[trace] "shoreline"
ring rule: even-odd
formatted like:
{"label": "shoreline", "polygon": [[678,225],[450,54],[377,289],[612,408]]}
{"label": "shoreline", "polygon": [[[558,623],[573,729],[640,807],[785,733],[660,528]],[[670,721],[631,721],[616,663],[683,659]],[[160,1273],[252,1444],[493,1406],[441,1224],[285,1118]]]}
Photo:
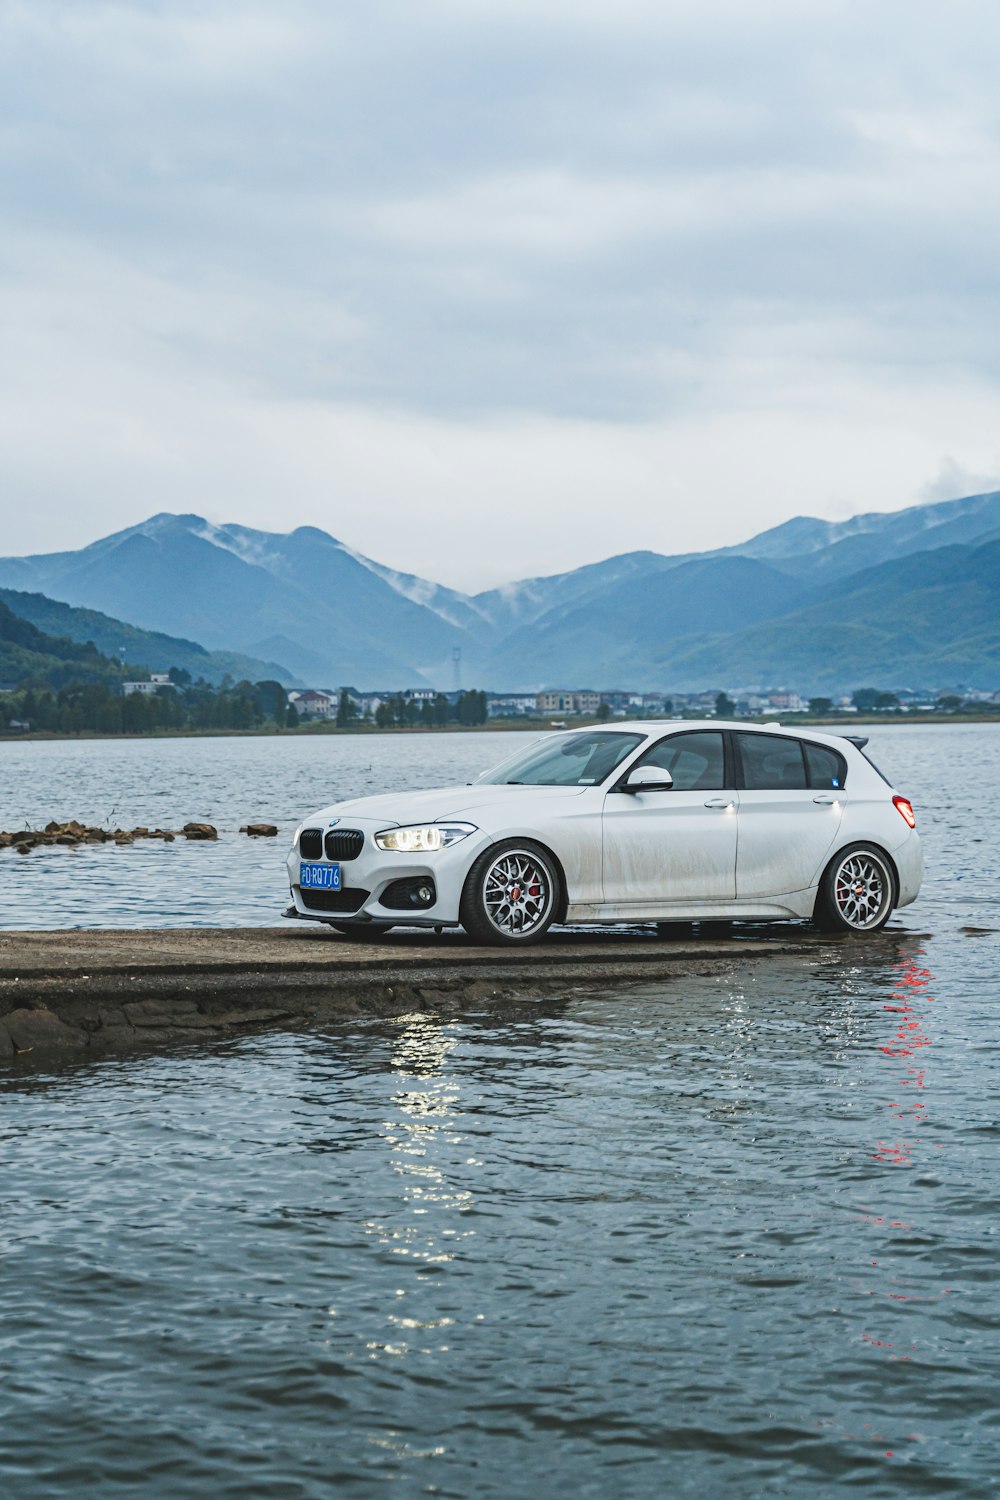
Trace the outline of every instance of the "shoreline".
{"label": "shoreline", "polygon": [[[252,729],[193,729],[111,734],[91,730],[72,733],[47,732],[0,732],[0,743],[101,741],[106,742],[141,742],[164,739],[239,738],[279,738],[349,736],[461,735],[471,733],[522,732],[551,732],[549,720],[495,719],[481,725],[397,726],[390,728],[367,726],[338,727],[324,723],[301,725],[293,728],[263,727]],[[819,729],[878,728],[912,725],[964,726],[1000,723],[1000,711],[981,714],[897,715],[821,718],[790,714],[778,720],[763,715],[736,722],[759,726],[778,722],[782,728],[810,727]],[[619,718],[603,721],[593,717],[581,716],[566,722],[567,729],[626,725],[630,720]],[[666,718],[652,722],[662,723],[666,730],[670,725],[704,721],[700,718]]]}
{"label": "shoreline", "polygon": [[[458,929],[437,935],[409,928],[373,943],[355,942],[317,924],[276,928],[102,929],[0,932],[0,1070],[112,1057],[179,1043],[215,1042],[252,1033],[424,1012],[448,1015],[495,1010],[557,994],[568,998],[597,990],[621,995],[623,986],[679,979],[711,970],[732,976],[761,959],[814,963],[843,955],[847,943],[856,962],[857,944],[786,924],[762,925],[735,936],[694,935],[689,927],[667,939],[651,927],[559,931],[527,950],[479,947]],[[864,947],[874,955],[913,933],[890,930]]]}

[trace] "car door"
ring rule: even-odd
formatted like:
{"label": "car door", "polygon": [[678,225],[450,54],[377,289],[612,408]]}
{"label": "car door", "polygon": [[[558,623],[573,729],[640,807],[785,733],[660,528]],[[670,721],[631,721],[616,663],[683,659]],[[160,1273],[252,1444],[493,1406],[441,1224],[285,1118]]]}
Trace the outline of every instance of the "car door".
{"label": "car door", "polygon": [[722,732],[701,730],[672,734],[657,743],[628,768],[651,765],[670,772],[674,784],[669,790],[632,793],[610,790],[605,799],[603,819],[604,902],[625,906],[661,907],[731,901],[735,895],[738,798]]}
{"label": "car door", "polygon": [[751,901],[806,890],[816,882],[837,836],[846,803],[846,760],[830,747],[805,743],[797,737],[746,730],[733,733],[739,786],[738,843],[736,874],[737,899]]}

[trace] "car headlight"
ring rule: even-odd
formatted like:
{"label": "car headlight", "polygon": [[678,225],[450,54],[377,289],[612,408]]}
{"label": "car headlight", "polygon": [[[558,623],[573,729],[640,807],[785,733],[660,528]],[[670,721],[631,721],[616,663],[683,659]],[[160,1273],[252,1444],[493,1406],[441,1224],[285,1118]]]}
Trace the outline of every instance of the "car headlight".
{"label": "car headlight", "polygon": [[379,848],[393,852],[429,852],[449,847],[477,830],[475,825],[457,822],[445,824],[415,825],[386,830],[375,834],[374,841]]}

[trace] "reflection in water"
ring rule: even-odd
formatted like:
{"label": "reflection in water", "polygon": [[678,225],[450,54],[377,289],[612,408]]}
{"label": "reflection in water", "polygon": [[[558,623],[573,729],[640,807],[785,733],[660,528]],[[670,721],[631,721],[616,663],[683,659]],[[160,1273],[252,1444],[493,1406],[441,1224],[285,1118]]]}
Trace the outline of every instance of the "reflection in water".
{"label": "reflection in water", "polygon": [[[930,972],[915,961],[925,951],[920,947],[898,961],[892,1002],[882,1008],[896,1017],[896,1029],[892,1039],[879,1049],[885,1056],[904,1061],[904,1067],[898,1075],[895,1088],[903,1097],[888,1104],[892,1118],[918,1128],[926,1114],[927,1106],[923,1099],[914,1096],[915,1091],[924,1090],[926,1083],[925,1069],[913,1061],[922,1049],[930,1045],[930,1038],[924,1027],[922,1004],[933,1001],[933,996],[919,993],[930,983]],[[916,1141],[901,1139],[894,1141],[878,1140],[874,1159],[897,1165],[911,1165]]]}
{"label": "reflection in water", "polygon": [[[454,1319],[438,1306],[439,1283],[435,1275],[454,1260],[460,1242],[475,1233],[459,1219],[472,1207],[473,1193],[449,1182],[449,1165],[453,1150],[464,1142],[456,1126],[460,1090],[456,1079],[446,1075],[445,1064],[458,1045],[455,1029],[421,1013],[399,1018],[385,1082],[396,1086],[389,1097],[396,1113],[380,1127],[392,1171],[399,1180],[397,1209],[388,1217],[364,1221],[364,1233],[387,1253],[417,1269],[420,1281],[397,1287],[385,1315],[390,1337],[366,1340],[367,1359],[398,1364],[417,1356],[424,1361],[447,1356]],[[413,1441],[403,1430],[382,1420],[367,1431],[368,1442],[400,1465],[444,1456],[444,1444]],[[472,1157],[464,1165],[477,1166]]]}
{"label": "reflection in water", "polygon": [[[919,961],[925,953],[923,946],[904,949],[894,966],[890,999],[881,1008],[892,1018],[893,1034],[877,1050],[893,1064],[890,1092],[894,1097],[884,1104],[892,1120],[904,1124],[905,1135],[895,1139],[878,1139],[870,1156],[875,1163],[894,1168],[917,1165],[923,1143],[918,1133],[927,1122],[928,1105],[922,1095],[927,1086],[926,1066],[918,1060],[932,1040],[925,1023],[930,1014],[932,972]],[[868,1212],[862,1218],[875,1236],[869,1253],[871,1269],[876,1270],[883,1285],[867,1292],[878,1308],[880,1324],[886,1306],[938,1300],[935,1294],[923,1292],[900,1274],[890,1257],[907,1250],[920,1229],[909,1220],[895,1216],[889,1204],[882,1213]],[[895,1328],[896,1318],[872,1332],[869,1326],[861,1332],[861,1342],[893,1362],[909,1363],[919,1351],[918,1342],[901,1338]],[[922,1442],[920,1432],[906,1434],[907,1445]],[[884,1457],[894,1460],[901,1451],[897,1448],[884,1449]]]}
{"label": "reflection in water", "polygon": [[496,1008],[470,997],[470,1013],[351,1024],[12,1081],[0,1120],[6,1223],[0,1259],[0,1492],[31,1500],[72,1493],[118,1500],[244,1500],[257,1495],[353,1500],[433,1493],[477,1500],[557,1496],[738,1500],[757,1495],[977,1500],[994,1489],[996,1372],[983,1333],[995,1329],[992,1292],[995,1012],[989,1003],[997,947],[895,935],[869,943],[830,943],[807,960],[770,958],[630,988]]}
{"label": "reflection in water", "polygon": [[[388,1148],[392,1171],[400,1178],[398,1211],[389,1218],[365,1221],[364,1231],[394,1256],[416,1263],[420,1269],[444,1266],[454,1259],[459,1243],[474,1234],[472,1227],[462,1227],[459,1217],[468,1212],[474,1202],[471,1190],[452,1185],[438,1147],[446,1146],[448,1158],[464,1138],[455,1127],[460,1091],[456,1080],[445,1075],[444,1064],[457,1045],[454,1029],[422,1014],[401,1018],[391,1058],[388,1082],[401,1085],[390,1095],[397,1115],[384,1122],[380,1133]],[[405,1356],[411,1348],[407,1335],[450,1327],[451,1317],[419,1317],[404,1310],[389,1313],[388,1320],[402,1337],[391,1343],[368,1342],[370,1357]],[[400,1300],[412,1294],[402,1287],[395,1293]],[[475,1158],[469,1158],[465,1165],[476,1166]]]}

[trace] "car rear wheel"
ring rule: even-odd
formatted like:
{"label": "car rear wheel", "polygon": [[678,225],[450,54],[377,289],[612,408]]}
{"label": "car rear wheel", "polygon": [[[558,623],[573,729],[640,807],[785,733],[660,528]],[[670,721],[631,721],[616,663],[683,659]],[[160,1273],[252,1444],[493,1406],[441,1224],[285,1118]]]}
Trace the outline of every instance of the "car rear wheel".
{"label": "car rear wheel", "polygon": [[896,885],[894,873],[886,856],[878,849],[862,844],[857,844],[839,852],[827,867],[820,884],[814,915],[815,922],[823,931],[865,933],[878,932],[888,921],[896,903]]}
{"label": "car rear wheel", "polygon": [[466,879],[460,906],[460,921],[471,938],[484,944],[524,946],[539,941],[554,921],[561,895],[560,880],[553,860],[542,847],[529,841],[509,840],[489,848],[475,861]]}

